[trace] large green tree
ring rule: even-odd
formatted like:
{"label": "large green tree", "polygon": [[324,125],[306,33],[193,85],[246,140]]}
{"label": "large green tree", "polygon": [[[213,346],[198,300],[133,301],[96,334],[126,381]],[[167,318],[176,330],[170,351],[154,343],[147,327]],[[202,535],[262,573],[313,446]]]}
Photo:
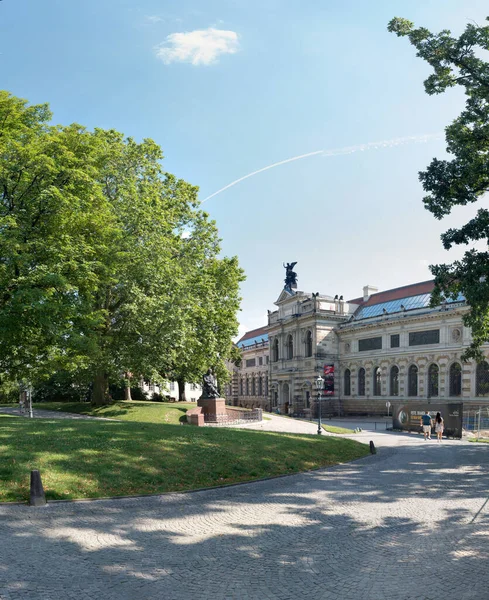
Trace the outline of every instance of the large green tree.
{"label": "large green tree", "polygon": [[[4,294],[0,300],[0,358],[2,371],[14,377],[33,379],[47,377],[61,368],[93,379],[93,402],[100,404],[108,402],[108,381],[119,380],[122,374],[150,379],[165,376],[178,364],[178,357],[199,356],[199,367],[225,357],[237,328],[236,313],[239,306],[239,282],[243,277],[235,259],[220,258],[216,226],[198,206],[197,188],[163,171],[161,150],[151,139],[139,143],[113,130],[88,131],[79,126],[55,127],[49,124],[51,116],[46,105],[33,107],[5,92],[0,93],[0,288]],[[210,326],[194,336],[198,316]],[[225,332],[216,341],[214,331]]]}
{"label": "large green tree", "polygon": [[[489,51],[489,27],[469,23],[460,37],[453,37],[448,29],[436,34],[425,28],[415,28],[412,22],[402,18],[394,18],[389,23],[388,30],[400,36],[407,36],[419,56],[433,68],[433,72],[424,82],[426,92],[431,95],[445,92],[449,88],[462,86],[467,97],[464,111],[446,129],[447,152],[452,156],[449,160],[434,159],[425,171],[420,173],[420,179],[427,195],[424,199],[425,206],[438,220],[451,213],[453,207],[466,205],[480,201],[489,189],[489,65],[484,51]],[[455,298],[459,293],[464,295],[470,308],[464,319],[466,326],[471,327],[473,342],[464,354],[464,358],[482,360],[481,345],[489,339],[489,254],[486,248],[481,250],[473,248],[465,252],[462,259],[452,263],[432,266],[431,270],[435,278],[435,288],[432,298],[432,304],[438,304],[443,296]],[[474,218],[458,228],[451,228],[441,236],[444,248],[448,250],[457,245],[465,245],[482,241],[486,247],[489,241],[489,210],[481,206]]]}

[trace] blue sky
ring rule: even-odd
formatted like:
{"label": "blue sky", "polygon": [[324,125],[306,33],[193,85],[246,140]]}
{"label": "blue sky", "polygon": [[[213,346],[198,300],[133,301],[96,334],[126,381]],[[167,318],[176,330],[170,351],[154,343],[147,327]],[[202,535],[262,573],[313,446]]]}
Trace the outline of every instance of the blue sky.
{"label": "blue sky", "polygon": [[[139,139],[150,136],[165,149],[165,169],[201,187],[201,200],[242,176],[288,158],[320,150],[354,147],[373,142],[439,133],[460,112],[465,98],[459,90],[435,97],[425,95],[422,83],[429,71],[406,40],[387,33],[386,26],[392,16],[404,16],[435,31],[447,28],[458,34],[471,19],[482,24],[489,10],[483,0],[383,0],[342,2],[334,0],[184,0],[177,2],[157,0],[84,0],[4,0],[0,4],[0,87],[33,102],[50,102],[57,123],[79,122],[89,127],[113,127]],[[219,227],[225,255],[237,254],[248,278],[243,285],[242,330],[261,326],[283,286],[283,261],[298,261],[299,289],[357,297],[366,283],[385,289],[431,278],[427,264],[453,259],[439,243],[439,233],[475,213],[476,206],[463,209],[439,223],[422,207],[423,192],[416,176],[434,156],[444,157],[443,137],[433,137],[422,143],[392,144],[341,155],[318,154],[259,173],[209,199],[204,205]]]}

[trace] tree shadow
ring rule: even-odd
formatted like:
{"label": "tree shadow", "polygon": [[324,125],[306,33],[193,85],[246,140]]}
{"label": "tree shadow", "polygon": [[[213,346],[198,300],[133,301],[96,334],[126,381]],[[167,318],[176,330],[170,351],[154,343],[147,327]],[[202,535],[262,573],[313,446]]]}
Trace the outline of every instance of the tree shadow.
{"label": "tree shadow", "polygon": [[[71,598],[83,591],[87,596],[182,599],[187,598],[314,598],[411,599],[443,598],[448,591],[456,599],[486,597],[489,578],[484,561],[489,558],[488,455],[484,448],[460,444],[436,448],[414,446],[395,449],[357,462],[321,471],[218,490],[111,501],[51,504],[42,509],[6,505],[0,507],[0,537],[8,542],[0,545],[0,596],[22,592],[30,597]],[[49,575],[41,583],[37,575],[42,567]]]}

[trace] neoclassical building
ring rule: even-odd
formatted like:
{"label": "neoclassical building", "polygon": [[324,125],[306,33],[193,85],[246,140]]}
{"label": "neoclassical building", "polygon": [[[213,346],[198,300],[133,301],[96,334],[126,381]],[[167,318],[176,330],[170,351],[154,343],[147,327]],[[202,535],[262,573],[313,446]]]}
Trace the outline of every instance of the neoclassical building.
{"label": "neoclassical building", "polygon": [[[285,288],[275,303],[277,309],[268,313],[268,327],[245,334],[240,341],[243,352],[243,362],[233,378],[233,403],[244,406],[254,405],[288,414],[317,415],[317,396],[315,381],[320,374],[325,380],[321,403],[323,414],[386,414],[386,404],[421,400],[442,402],[454,400],[463,401],[465,409],[489,405],[489,363],[485,361],[479,364],[462,362],[461,355],[471,340],[470,330],[463,326],[462,317],[468,308],[462,296],[432,309],[429,305],[433,282],[428,281],[380,292],[372,286],[365,286],[361,297],[346,301],[341,297],[307,293]],[[258,387],[250,387],[253,379],[265,378],[265,362],[269,354],[267,398],[256,394]],[[261,351],[262,364],[253,363],[253,352]],[[256,332],[262,341],[263,347],[255,346]],[[489,343],[483,347],[484,356],[489,357]],[[242,343],[254,339],[248,347]]]}
{"label": "neoclassical building", "polygon": [[236,344],[240,348],[242,357],[240,367],[231,365],[231,378],[226,395],[226,399],[229,404],[249,408],[261,408],[265,410],[271,410],[269,395],[269,364],[268,335],[264,327],[247,332]]}

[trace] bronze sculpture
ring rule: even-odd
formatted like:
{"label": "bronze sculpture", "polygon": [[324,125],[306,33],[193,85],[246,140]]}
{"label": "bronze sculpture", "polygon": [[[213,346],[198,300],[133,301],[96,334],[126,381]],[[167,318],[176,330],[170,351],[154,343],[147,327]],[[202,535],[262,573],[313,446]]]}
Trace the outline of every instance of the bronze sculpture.
{"label": "bronze sculpture", "polygon": [[212,369],[209,368],[207,372],[203,377],[202,394],[201,398],[205,399],[214,398],[219,398],[219,392],[217,388],[216,380],[213,374]]}
{"label": "bronze sculpture", "polygon": [[291,263],[283,264],[284,268],[286,269],[285,288],[293,289],[297,288],[297,274],[292,270],[297,263],[296,261]]}

